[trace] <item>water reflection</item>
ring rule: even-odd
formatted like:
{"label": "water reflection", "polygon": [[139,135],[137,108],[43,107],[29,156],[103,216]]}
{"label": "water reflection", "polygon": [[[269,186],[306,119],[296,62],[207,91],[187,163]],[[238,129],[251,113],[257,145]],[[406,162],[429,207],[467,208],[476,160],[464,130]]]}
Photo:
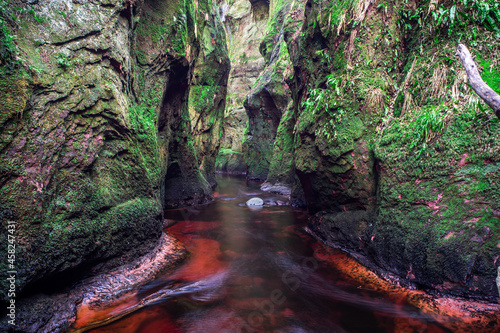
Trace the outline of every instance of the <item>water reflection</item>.
{"label": "water reflection", "polygon": [[[161,332],[397,332],[448,332],[405,300],[406,296],[379,285],[362,284],[345,276],[340,266],[361,267],[345,254],[327,249],[302,231],[308,217],[306,212],[275,204],[286,201],[285,197],[261,192],[257,183],[247,184],[244,178],[219,176],[215,203],[203,207],[166,211],[166,218],[178,221],[167,229],[183,242],[191,254],[190,258],[173,273],[160,277],[138,290],[136,296],[137,310],[119,321],[92,332],[131,332],[138,333]],[[264,200],[264,207],[257,210],[251,209],[244,204],[250,197],[258,196]]]}

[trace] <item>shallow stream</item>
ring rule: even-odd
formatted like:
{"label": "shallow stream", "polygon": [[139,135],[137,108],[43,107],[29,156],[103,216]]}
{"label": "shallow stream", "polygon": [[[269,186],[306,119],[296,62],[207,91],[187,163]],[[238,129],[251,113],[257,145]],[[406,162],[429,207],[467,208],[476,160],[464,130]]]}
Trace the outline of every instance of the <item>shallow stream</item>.
{"label": "shallow stream", "polygon": [[[308,216],[307,212],[284,205],[286,198],[279,195],[262,192],[258,183],[247,183],[243,177],[218,176],[214,202],[206,206],[166,211],[166,218],[177,222],[166,230],[181,240],[191,254],[187,260],[173,272],[160,277],[138,290],[134,299],[138,302],[149,298],[148,305],[110,324],[90,331],[95,333],[114,332],[146,333],[153,332],[414,332],[448,332],[448,330],[408,302],[406,296],[396,290],[384,290],[383,284],[369,280],[374,276],[346,254],[323,246],[304,231]],[[264,201],[264,207],[249,208],[244,203],[252,197],[261,197]],[[114,311],[115,315],[123,310],[118,307]]]}

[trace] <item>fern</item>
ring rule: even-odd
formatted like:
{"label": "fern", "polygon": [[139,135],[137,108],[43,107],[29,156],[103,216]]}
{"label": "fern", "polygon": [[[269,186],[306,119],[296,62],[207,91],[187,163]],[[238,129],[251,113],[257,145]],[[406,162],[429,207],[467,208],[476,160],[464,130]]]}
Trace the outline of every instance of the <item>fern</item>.
{"label": "fern", "polygon": [[15,66],[15,53],[16,49],[13,40],[13,36],[11,36],[10,30],[7,25],[7,21],[10,14],[8,8],[8,1],[4,0],[0,0],[0,64],[5,66],[9,69]]}
{"label": "fern", "polygon": [[443,133],[446,125],[445,118],[441,115],[441,111],[445,109],[445,105],[435,108],[424,109],[424,112],[417,117],[410,125],[411,131],[406,135],[405,142],[410,141],[410,149],[420,147],[417,157],[420,157],[422,153],[428,150],[428,143],[438,134]]}
{"label": "fern", "polygon": [[337,139],[337,134],[336,127],[342,120],[346,113],[346,111],[339,106],[338,97],[341,93],[341,81],[332,74],[327,76],[327,85],[328,89],[324,89],[318,88],[309,90],[307,98],[302,104],[304,110],[304,114],[314,115],[318,114],[321,118],[318,118],[327,120],[321,129],[321,134],[328,139]]}
{"label": "fern", "polygon": [[431,29],[446,29],[448,35],[468,25],[479,25],[494,33],[497,38],[500,38],[500,2],[496,0],[449,0],[440,3],[440,5],[432,10],[429,21],[427,12],[420,7],[414,8],[410,6],[402,6],[401,13],[401,19],[398,23],[404,32],[409,32],[415,28],[423,28],[425,23]]}

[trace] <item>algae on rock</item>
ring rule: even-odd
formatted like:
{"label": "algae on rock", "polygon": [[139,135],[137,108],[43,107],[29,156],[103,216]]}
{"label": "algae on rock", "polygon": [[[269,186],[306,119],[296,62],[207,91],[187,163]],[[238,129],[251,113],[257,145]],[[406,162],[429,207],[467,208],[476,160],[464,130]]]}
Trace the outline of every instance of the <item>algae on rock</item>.
{"label": "algae on rock", "polygon": [[273,158],[273,146],[280,121],[282,116],[289,107],[291,100],[290,91],[286,81],[292,73],[290,60],[286,44],[284,40],[284,35],[287,28],[291,29],[292,25],[295,29],[297,24],[288,17],[293,1],[283,1],[281,2],[271,2],[268,21],[266,28],[266,33],[259,47],[260,53],[267,63],[244,101],[244,105],[249,119],[243,143],[243,151],[248,168],[247,175],[249,179],[265,180],[268,176],[270,164]]}
{"label": "algae on rock", "polygon": [[[215,10],[211,0],[133,1],[124,0],[83,2],[56,0],[49,3],[12,1],[11,5],[20,6],[19,24],[11,26],[20,64],[13,74],[1,67],[0,88],[2,95],[2,113],[0,133],[0,169],[0,214],[2,222],[15,221],[18,240],[16,258],[19,291],[36,282],[59,274],[74,272],[106,260],[111,260],[110,265],[116,265],[153,247],[161,233],[163,207],[205,202],[211,198],[211,188],[203,173],[210,179],[213,172],[214,157],[203,160],[198,156],[214,156],[216,144],[192,136],[191,121],[199,123],[221,123],[223,103],[218,102],[219,109],[213,114],[194,107],[199,116],[190,120],[189,109],[190,88],[196,86],[196,77],[219,75],[217,82],[198,83],[212,87],[207,92],[208,98],[224,101],[225,87],[224,74],[228,67],[224,47],[219,47],[217,56],[212,56],[200,47],[209,44],[197,27],[216,34],[218,47],[225,44],[223,31],[218,26]],[[203,129],[208,133],[221,131],[216,125]],[[3,262],[0,268],[2,278],[7,273],[7,266]],[[2,234],[0,242],[5,250],[7,238]],[[2,288],[2,299],[5,299],[7,288]],[[198,91],[194,88],[193,102]],[[202,162],[203,174],[198,168]]]}
{"label": "algae on rock", "polygon": [[247,172],[247,162],[244,157],[242,144],[246,135],[245,129],[249,120],[243,105],[248,92],[252,88],[264,67],[265,62],[259,51],[259,46],[265,32],[268,6],[264,1],[256,2],[253,6],[249,0],[237,0],[229,2],[224,1],[220,2],[221,14],[221,19],[226,31],[229,54],[232,66],[228,83],[227,105],[225,115],[221,145],[216,165],[218,171],[243,174]]}
{"label": "algae on rock", "polygon": [[302,188],[295,173],[295,163],[293,151],[295,133],[294,129],[297,118],[297,108],[292,99],[293,89],[294,82],[292,64],[285,35],[292,36],[300,30],[304,13],[303,9],[305,1],[272,1],[271,6],[271,14],[268,22],[267,33],[261,44],[260,49],[267,61],[267,66],[259,82],[259,87],[272,90],[274,99],[278,101],[282,110],[282,115],[275,133],[275,137],[270,155],[269,170],[265,183],[260,187],[264,190],[291,196],[291,204],[300,206],[304,205],[304,201]]}
{"label": "algae on rock", "polygon": [[[500,254],[497,210],[499,201],[497,166],[500,146],[496,142],[498,124],[468,88],[458,59],[454,57],[456,44],[461,37],[476,46],[474,52],[485,69],[482,75],[494,85],[493,73],[499,72],[490,65],[497,60],[498,42],[495,35],[476,23],[467,28],[467,32],[477,31],[481,34],[462,34],[436,24],[422,4],[407,4],[395,0],[381,6],[369,1],[340,1],[312,0],[305,3],[302,27],[297,33],[285,33],[285,40],[294,70],[293,77],[289,80],[295,113],[283,116],[275,142],[275,157],[293,137],[292,157],[284,160],[291,160],[302,185],[308,207],[315,215],[309,226],[312,233],[328,244],[346,250],[383,275],[399,279],[401,283],[416,284],[457,294],[491,298],[496,297],[496,259]],[[263,43],[262,49],[268,49],[272,43]]]}
{"label": "algae on rock", "polygon": [[[223,130],[224,115],[226,102],[227,85],[230,68],[230,64],[224,31],[216,5],[208,2],[198,4],[198,10],[202,9],[201,14],[197,16],[197,28],[203,32],[201,38],[201,46],[194,70],[192,83],[189,96],[189,110],[195,149],[203,175],[212,187],[216,185],[215,176],[216,158],[218,154]],[[204,12],[209,13],[211,20],[207,21],[205,16],[200,15]]]}

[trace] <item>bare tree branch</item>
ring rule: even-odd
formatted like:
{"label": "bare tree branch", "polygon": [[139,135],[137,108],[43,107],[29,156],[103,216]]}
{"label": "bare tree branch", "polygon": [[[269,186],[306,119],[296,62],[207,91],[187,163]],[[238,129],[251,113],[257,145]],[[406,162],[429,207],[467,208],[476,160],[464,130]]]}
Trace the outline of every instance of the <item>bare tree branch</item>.
{"label": "bare tree branch", "polygon": [[478,71],[477,65],[475,63],[469,51],[465,45],[459,44],[457,47],[456,55],[459,57],[464,67],[468,77],[469,82],[472,88],[479,96],[482,100],[483,99],[493,110],[499,119],[500,117],[500,95],[491,89],[482,79]]}

